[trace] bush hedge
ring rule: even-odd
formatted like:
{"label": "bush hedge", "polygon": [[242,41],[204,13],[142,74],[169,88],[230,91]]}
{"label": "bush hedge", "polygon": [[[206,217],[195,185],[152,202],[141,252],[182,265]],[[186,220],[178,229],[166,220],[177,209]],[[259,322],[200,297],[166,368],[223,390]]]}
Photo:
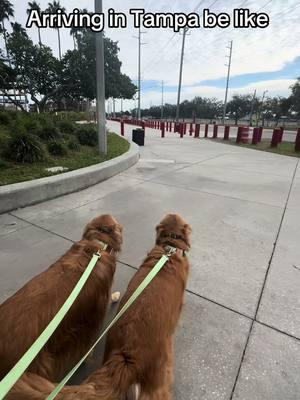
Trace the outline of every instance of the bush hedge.
{"label": "bush hedge", "polygon": [[68,149],[66,145],[63,142],[55,140],[53,140],[49,142],[47,147],[50,154],[56,156],[64,156],[68,154]]}
{"label": "bush hedge", "polygon": [[93,125],[89,124],[90,125],[80,125],[77,129],[77,136],[79,141],[81,145],[94,146],[96,146],[98,142],[97,134],[97,130],[96,129]]}
{"label": "bush hedge", "polygon": [[43,161],[46,159],[46,153],[44,148],[42,144],[37,137],[24,131],[20,131],[11,136],[8,141],[6,147],[4,154],[8,160],[22,163],[26,162],[29,163],[33,163]]}

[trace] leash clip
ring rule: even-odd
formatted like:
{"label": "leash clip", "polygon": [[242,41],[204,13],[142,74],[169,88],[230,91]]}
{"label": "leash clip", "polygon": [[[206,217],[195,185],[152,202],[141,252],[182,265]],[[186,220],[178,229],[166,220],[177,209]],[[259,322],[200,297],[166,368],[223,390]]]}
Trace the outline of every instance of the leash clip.
{"label": "leash clip", "polygon": [[171,257],[174,253],[175,255],[177,251],[177,248],[170,246],[168,246],[168,250],[167,257]]}

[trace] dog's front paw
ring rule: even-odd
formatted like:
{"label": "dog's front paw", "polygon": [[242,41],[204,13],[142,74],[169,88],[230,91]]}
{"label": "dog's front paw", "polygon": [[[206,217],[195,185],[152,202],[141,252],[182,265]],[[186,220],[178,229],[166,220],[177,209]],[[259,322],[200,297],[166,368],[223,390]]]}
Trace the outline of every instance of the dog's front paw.
{"label": "dog's front paw", "polygon": [[119,301],[121,293],[120,295],[120,292],[116,291],[118,292],[114,292],[111,296],[111,299],[113,303],[115,303]]}

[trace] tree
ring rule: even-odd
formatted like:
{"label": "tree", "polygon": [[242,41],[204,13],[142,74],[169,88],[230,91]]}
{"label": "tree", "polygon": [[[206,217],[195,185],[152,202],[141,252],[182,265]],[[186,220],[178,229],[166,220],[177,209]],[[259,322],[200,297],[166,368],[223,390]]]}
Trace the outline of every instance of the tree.
{"label": "tree", "polygon": [[18,34],[22,35],[26,37],[28,37],[26,29],[19,23],[15,22],[13,23],[11,23],[11,25],[13,32],[14,32]]}
{"label": "tree", "polygon": [[300,77],[298,77],[297,80],[294,85],[291,86],[292,94],[290,97],[291,103],[292,103],[291,107],[291,111],[295,113],[296,113],[298,118],[300,117]]}
{"label": "tree", "polygon": [[47,101],[63,91],[64,87],[60,83],[59,78],[61,71],[61,63],[54,57],[50,48],[45,46],[34,45],[30,38],[17,31],[13,31],[8,37],[8,49],[16,79],[15,80],[15,87],[20,91],[26,92],[30,94],[31,98],[38,107],[40,111],[44,110]]}
{"label": "tree", "polygon": [[[28,2],[28,9],[26,11],[28,15],[29,15],[32,10],[37,10],[40,15],[42,11],[40,5],[35,1],[31,1],[33,2]],[[41,31],[39,27],[38,26],[38,32],[39,44],[41,47],[42,43],[41,36]]]}
{"label": "tree", "polygon": [[[65,8],[61,6],[60,1],[56,1],[54,0],[53,3],[48,3],[48,7],[46,10],[47,14],[48,13],[56,14],[59,9],[64,13],[66,12],[66,9]],[[56,26],[57,31],[58,35],[59,54],[59,59],[61,60],[62,58],[61,45],[60,30],[59,26]]]}
{"label": "tree", "polygon": [[[85,30],[81,32],[79,48],[75,50],[69,50],[62,59],[63,66],[61,79],[61,83],[66,86],[66,90],[65,95],[76,99],[85,98],[92,100],[96,98],[96,63],[95,34],[89,30]],[[136,92],[136,88],[131,81],[129,77],[121,73],[121,63],[118,57],[119,50],[117,43],[105,37],[104,42],[105,68],[105,98],[124,98],[131,99]]]}
{"label": "tree", "polygon": [[228,102],[227,107],[227,112],[229,113],[230,117],[235,119],[235,125],[239,124],[238,123],[238,120],[246,116],[250,113],[251,109],[251,104],[253,97],[252,95],[233,95],[233,96],[232,100]]}
{"label": "tree", "polygon": [[[80,44],[80,40],[84,31],[87,29],[83,27],[78,27],[72,26],[70,30],[70,35],[73,36],[74,45],[74,49],[79,49]],[[78,11],[81,14],[87,14],[88,12],[89,11],[85,8]]]}
{"label": "tree", "polygon": [[267,98],[264,105],[264,110],[265,110],[263,114],[265,119],[270,119],[275,120],[277,126],[281,118],[290,116],[290,114],[292,106],[292,98],[290,97],[286,98],[277,96],[279,97],[269,98]]}
{"label": "tree", "polygon": [[0,32],[3,34],[4,38],[5,46],[6,50],[6,54],[8,55],[7,46],[7,34],[5,26],[5,21],[6,19],[9,20],[11,16],[12,18],[14,15],[14,11],[12,3],[9,2],[11,1],[5,0],[0,0],[0,23],[1,21]]}

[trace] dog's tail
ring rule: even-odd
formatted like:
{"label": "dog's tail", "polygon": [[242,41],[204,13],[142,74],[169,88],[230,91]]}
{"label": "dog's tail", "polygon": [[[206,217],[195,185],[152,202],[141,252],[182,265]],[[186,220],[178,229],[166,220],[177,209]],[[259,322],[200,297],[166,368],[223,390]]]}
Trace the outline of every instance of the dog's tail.
{"label": "dog's tail", "polygon": [[[118,353],[112,355],[102,368],[95,371],[82,385],[74,386],[65,386],[55,399],[59,400],[134,400],[138,400],[139,396],[139,390],[136,384],[137,379],[135,363],[123,353]],[[46,379],[35,374],[31,373],[25,373],[13,387],[5,399],[8,400],[43,400],[55,389],[55,385]]]}
{"label": "dog's tail", "polygon": [[[45,400],[55,388],[55,384],[42,377],[33,373],[25,373],[16,383],[10,391],[5,398],[5,400]],[[63,388],[61,392],[57,395],[56,400],[92,400],[96,399],[96,394],[95,390],[94,385],[90,384],[84,384],[77,386],[67,386]]]}
{"label": "dog's tail", "polygon": [[41,377],[35,374],[31,373],[25,373],[16,383],[10,391],[5,398],[5,400],[40,400],[45,399],[47,395],[51,393],[55,389],[55,385],[48,381],[48,380]]}
{"label": "dog's tail", "polygon": [[119,352],[111,355],[104,365],[90,376],[84,383],[93,383],[97,395],[97,399],[102,400],[138,400],[139,396],[139,389],[136,388],[137,376],[137,369],[134,360],[123,352]]}

